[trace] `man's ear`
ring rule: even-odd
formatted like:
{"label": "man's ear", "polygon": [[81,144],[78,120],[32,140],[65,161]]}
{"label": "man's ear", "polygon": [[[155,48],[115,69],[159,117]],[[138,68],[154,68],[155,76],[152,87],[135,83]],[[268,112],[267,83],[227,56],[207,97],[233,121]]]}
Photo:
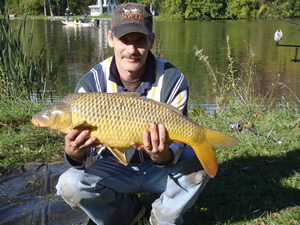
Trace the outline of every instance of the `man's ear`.
{"label": "man's ear", "polygon": [[112,30],[109,30],[108,33],[108,43],[111,48],[113,48],[113,37],[114,39],[113,34]]}
{"label": "man's ear", "polygon": [[156,34],[152,33],[152,36],[150,40],[151,44],[150,50],[151,48],[152,50],[152,48],[154,44],[155,39],[155,35]]}

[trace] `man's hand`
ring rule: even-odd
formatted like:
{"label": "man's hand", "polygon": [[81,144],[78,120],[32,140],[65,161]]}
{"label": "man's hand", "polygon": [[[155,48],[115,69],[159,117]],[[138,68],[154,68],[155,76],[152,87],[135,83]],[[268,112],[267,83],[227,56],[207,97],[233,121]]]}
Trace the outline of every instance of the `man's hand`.
{"label": "man's hand", "polygon": [[90,137],[90,130],[86,129],[83,130],[76,128],[72,130],[65,136],[65,151],[68,156],[73,160],[78,163],[83,163],[84,159],[84,153],[88,148],[95,147],[102,147],[102,145],[94,142],[98,139],[95,137]]}
{"label": "man's hand", "polygon": [[140,150],[146,152],[155,163],[160,164],[167,164],[171,159],[171,153],[168,146],[167,139],[167,132],[164,126],[165,125],[160,124],[158,125],[152,122],[150,125],[150,133],[148,130],[144,130],[142,134],[143,140],[143,145],[138,145],[137,143],[133,142],[132,141],[131,145],[138,150]]}

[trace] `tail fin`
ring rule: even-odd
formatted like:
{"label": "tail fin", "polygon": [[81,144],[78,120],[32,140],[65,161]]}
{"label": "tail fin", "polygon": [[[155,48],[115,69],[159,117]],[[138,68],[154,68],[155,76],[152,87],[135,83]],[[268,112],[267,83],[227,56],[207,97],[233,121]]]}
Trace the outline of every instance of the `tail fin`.
{"label": "tail fin", "polygon": [[206,128],[202,128],[204,129],[204,139],[200,140],[200,143],[193,143],[191,146],[194,150],[203,167],[208,174],[211,178],[214,178],[217,172],[218,168],[215,151],[216,148],[229,147],[231,147],[239,143],[239,140],[235,137]]}

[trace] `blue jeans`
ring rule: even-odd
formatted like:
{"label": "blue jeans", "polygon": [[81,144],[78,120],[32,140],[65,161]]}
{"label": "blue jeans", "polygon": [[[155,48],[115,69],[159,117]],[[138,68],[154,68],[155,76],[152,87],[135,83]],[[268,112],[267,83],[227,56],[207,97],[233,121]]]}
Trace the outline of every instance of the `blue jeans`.
{"label": "blue jeans", "polygon": [[129,224],[131,219],[135,216],[134,211],[135,201],[134,194],[144,192],[159,193],[160,197],[152,203],[151,219],[152,224],[167,225],[183,223],[182,216],[196,201],[200,193],[204,188],[209,179],[209,177],[203,169],[194,152],[188,145],[183,151],[180,159],[176,164],[164,167],[157,166],[150,160],[134,165],[126,166],[114,161],[112,157],[100,158],[90,167],[85,170],[79,170],[72,167],[60,176],[57,186],[57,194],[61,196],[72,208],[80,208],[97,224],[114,225]]}

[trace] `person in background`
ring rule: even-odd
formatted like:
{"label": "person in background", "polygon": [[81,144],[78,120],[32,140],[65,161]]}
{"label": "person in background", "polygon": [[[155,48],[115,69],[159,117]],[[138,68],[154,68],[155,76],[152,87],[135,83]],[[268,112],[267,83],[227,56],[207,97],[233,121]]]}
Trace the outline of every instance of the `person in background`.
{"label": "person in background", "polygon": [[67,21],[69,21],[70,12],[68,7],[67,9],[66,7],[66,13],[67,19],[66,17]]}
{"label": "person in background", "polygon": [[[126,150],[126,160],[129,166],[125,166],[114,157],[107,148],[95,143],[98,138],[90,136],[90,130],[75,128],[65,136],[65,159],[71,168],[61,175],[57,184],[57,192],[72,208],[81,208],[91,219],[89,224],[93,223],[101,225],[133,225],[144,215],[145,208],[136,195],[143,192],[156,193],[160,196],[153,203],[149,220],[152,225],[161,225],[182,224],[184,214],[196,201],[200,193],[209,181],[209,177],[204,170],[191,147],[181,143],[167,143],[167,132],[163,124],[150,123],[148,129],[140,133],[143,138],[143,144],[139,145],[133,142],[132,149]],[[115,93],[136,92],[145,97],[174,106],[187,116],[188,93],[189,93],[188,83],[184,76],[177,68],[167,61],[154,56],[151,51],[155,39],[155,35],[152,30],[153,20],[150,10],[143,5],[135,3],[119,4],[112,13],[111,28],[108,33],[108,43],[114,50],[114,55],[99,63],[80,79],[75,90],[76,93],[99,92]]]}
{"label": "person in background", "polygon": [[87,22],[88,22],[88,17],[87,19],[88,15],[88,12],[86,11],[85,10],[83,14],[84,18],[84,21]]}

